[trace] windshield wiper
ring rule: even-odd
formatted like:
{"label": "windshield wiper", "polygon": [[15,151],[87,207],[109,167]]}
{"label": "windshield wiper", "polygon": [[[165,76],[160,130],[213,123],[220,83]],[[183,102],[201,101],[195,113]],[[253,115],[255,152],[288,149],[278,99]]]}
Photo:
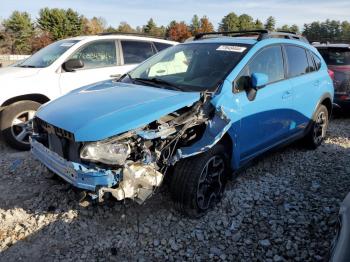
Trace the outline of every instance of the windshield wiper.
{"label": "windshield wiper", "polygon": [[18,65],[18,67],[27,68],[36,68],[36,66],[30,65]]}
{"label": "windshield wiper", "polygon": [[152,84],[154,86],[159,87],[163,87],[159,85],[165,85],[171,88],[179,91],[183,91],[183,89],[174,84],[162,79],[158,78],[130,78],[133,80],[148,84]]}

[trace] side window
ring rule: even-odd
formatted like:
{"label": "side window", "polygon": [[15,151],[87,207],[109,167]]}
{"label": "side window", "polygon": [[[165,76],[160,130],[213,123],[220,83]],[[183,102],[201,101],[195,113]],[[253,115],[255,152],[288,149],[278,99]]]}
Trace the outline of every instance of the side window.
{"label": "side window", "polygon": [[307,51],[307,57],[309,66],[308,71],[308,72],[312,72],[317,71],[314,61],[310,52],[311,51]]}
{"label": "side window", "polygon": [[285,47],[286,51],[288,64],[288,77],[294,77],[305,74],[309,72],[309,66],[306,54],[306,50],[303,48],[289,45]]}
{"label": "side window", "polygon": [[312,56],[315,63],[316,69],[317,70],[319,70],[321,67],[321,60],[318,56],[313,53],[312,52]]}
{"label": "side window", "polygon": [[282,51],[280,46],[272,46],[264,49],[254,57],[252,61],[249,62],[237,78],[235,90],[240,91],[244,90],[251,85],[251,77],[253,73],[262,73],[268,75],[268,83],[272,83],[284,79],[284,71]]}
{"label": "side window", "polygon": [[84,69],[89,69],[113,66],[117,64],[116,48],[115,41],[111,40],[104,41],[100,40],[102,41],[97,41],[87,45],[81,49],[71,57],[73,58],[80,59],[84,62]]}
{"label": "side window", "polygon": [[137,64],[142,62],[153,55],[154,55],[154,51],[153,51],[151,42],[141,41],[121,41],[122,48],[123,50],[124,64]]}
{"label": "side window", "polygon": [[167,48],[172,46],[172,45],[164,43],[157,42],[153,42],[153,43],[155,46],[158,52],[159,52]]}

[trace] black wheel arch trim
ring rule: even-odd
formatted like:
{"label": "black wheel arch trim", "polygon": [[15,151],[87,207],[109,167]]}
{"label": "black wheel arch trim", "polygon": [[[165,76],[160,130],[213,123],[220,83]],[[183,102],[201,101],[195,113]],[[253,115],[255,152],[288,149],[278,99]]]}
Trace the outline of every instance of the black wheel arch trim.
{"label": "black wheel arch trim", "polygon": [[47,96],[43,94],[37,93],[29,93],[31,94],[26,94],[12,97],[4,101],[0,106],[0,111],[1,111],[6,107],[14,103],[27,100],[37,102],[42,104],[47,102],[51,99]]}
{"label": "black wheel arch trim", "polygon": [[[316,112],[318,108],[321,104],[323,104],[324,101],[328,99],[330,100],[330,109],[328,116],[330,119],[332,112],[333,99],[331,95],[331,94],[327,92],[328,93],[323,94],[320,98],[314,109],[313,116],[312,114],[312,119],[314,119]],[[327,108],[328,109],[327,105],[325,105]]]}

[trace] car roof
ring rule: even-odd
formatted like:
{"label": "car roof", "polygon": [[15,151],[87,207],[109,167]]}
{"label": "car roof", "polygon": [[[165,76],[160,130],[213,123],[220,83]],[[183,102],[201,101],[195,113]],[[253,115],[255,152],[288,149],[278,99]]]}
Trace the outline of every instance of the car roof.
{"label": "car roof", "polygon": [[174,45],[178,44],[178,42],[162,39],[152,37],[142,36],[131,35],[125,34],[126,35],[120,34],[109,34],[105,35],[98,35],[80,36],[64,39],[66,40],[70,40],[89,41],[105,39],[114,39],[119,40],[117,39],[126,40],[133,40],[150,41]]}

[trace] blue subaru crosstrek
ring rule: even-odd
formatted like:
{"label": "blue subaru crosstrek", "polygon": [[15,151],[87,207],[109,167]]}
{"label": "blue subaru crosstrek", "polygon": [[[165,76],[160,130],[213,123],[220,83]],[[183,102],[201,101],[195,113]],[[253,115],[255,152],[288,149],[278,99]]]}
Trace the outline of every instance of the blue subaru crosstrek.
{"label": "blue subaru crosstrek", "polygon": [[319,52],[302,37],[295,34],[256,30],[252,31],[211,33],[198,35],[191,41],[169,48],[152,57],[118,80],[109,80],[80,88],[41,107],[34,118],[34,133],[31,139],[32,153],[49,169],[72,185],[83,190],[90,199],[102,202],[107,195],[119,200],[130,199],[143,204],[165,180],[169,186],[171,195],[177,209],[188,216],[197,217],[203,214],[222,197],[227,178],[254,158],[276,147],[302,138],[309,148],[314,149],[320,145],[325,136],[331,113],[334,89],[326,65]]}

